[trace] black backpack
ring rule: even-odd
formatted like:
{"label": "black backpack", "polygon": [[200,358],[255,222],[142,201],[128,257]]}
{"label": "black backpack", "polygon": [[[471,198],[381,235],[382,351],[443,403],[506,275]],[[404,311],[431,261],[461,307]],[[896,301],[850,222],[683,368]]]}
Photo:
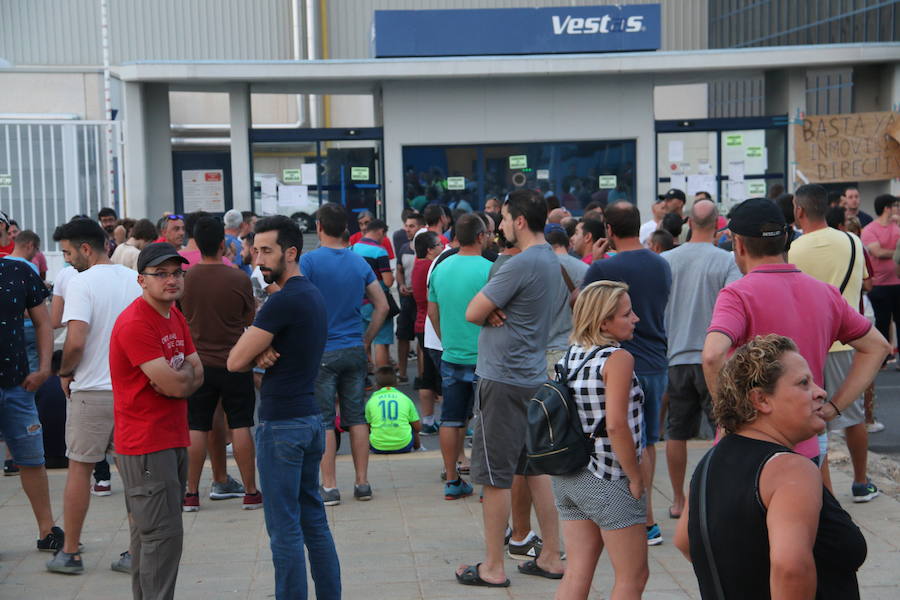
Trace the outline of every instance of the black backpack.
{"label": "black backpack", "polygon": [[[556,380],[547,380],[530,399],[527,409],[528,428],[526,438],[526,451],[528,462],[529,474],[567,475],[577,471],[587,466],[594,448],[594,435],[586,435],[583,430],[575,402],[568,384],[569,379],[574,379],[580,371],[602,348],[598,347],[593,349],[572,373],[568,374],[564,366],[556,365]],[[564,364],[568,364],[570,349],[565,356]]]}

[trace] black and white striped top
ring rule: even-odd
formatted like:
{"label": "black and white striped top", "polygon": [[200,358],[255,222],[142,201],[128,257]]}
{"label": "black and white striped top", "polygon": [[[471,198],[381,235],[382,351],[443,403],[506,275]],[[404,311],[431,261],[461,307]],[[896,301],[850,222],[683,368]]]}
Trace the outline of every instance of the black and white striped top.
{"label": "black and white striped top", "polygon": [[[608,358],[621,348],[612,346],[601,349],[577,375],[575,379],[568,382],[576,404],[583,429],[586,434],[597,432],[594,449],[588,468],[594,475],[602,479],[615,480],[626,477],[613,451],[606,429],[606,398],[602,372]],[[629,393],[628,424],[631,431],[636,453],[639,459],[643,450],[642,430],[644,426],[643,417],[644,394],[636,377],[632,372],[632,385]],[[568,355],[568,364],[565,357],[560,361],[570,373],[580,364],[592,349],[573,344]]]}

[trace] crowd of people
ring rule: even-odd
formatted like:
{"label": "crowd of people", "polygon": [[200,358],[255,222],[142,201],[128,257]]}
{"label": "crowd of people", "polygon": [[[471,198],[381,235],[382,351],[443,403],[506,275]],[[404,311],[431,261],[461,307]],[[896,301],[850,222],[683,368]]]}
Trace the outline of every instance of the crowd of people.
{"label": "crowd of people", "polygon": [[[357,234],[343,205],[326,202],[316,214],[317,247],[304,252],[302,232],[291,218],[227,211],[222,218],[204,213],[167,214],[158,221],[119,219],[112,209],[73,218],[53,232],[67,265],[48,282],[39,237],[0,212],[0,310],[5,331],[0,364],[0,430],[9,451],[4,474],[19,474],[38,524],[37,549],[55,552],[46,569],[67,574],[83,573],[80,538],[91,497],[111,494],[108,456],[114,456],[124,491],[132,539],[112,569],[131,574],[134,597],[173,598],[183,540],[181,513],[201,511],[200,478],[208,455],[212,472],[210,500],[240,498],[243,510],[263,508],[275,569],[276,598],[306,598],[308,562],[318,599],[341,597],[340,563],[323,507],[340,505],[336,456],[343,432],[348,433],[356,501],[372,501],[378,488],[368,478],[369,455],[414,452],[425,435],[438,439],[444,500],[468,498],[480,486],[484,518],[484,559],[457,567],[455,578],[463,585],[509,587],[503,556],[515,558],[522,574],[560,580],[557,598],[587,598],[599,556],[606,548],[616,575],[611,598],[640,598],[648,578],[648,548],[664,542],[652,499],[658,444],[663,438],[673,499],[666,516],[679,521],[675,542],[692,562],[705,598],[725,590],[743,597],[858,598],[855,572],[865,559],[865,540],[832,494],[827,457],[827,431],[843,431],[853,465],[852,500],[867,503],[879,494],[866,473],[868,435],[884,427],[874,419],[874,377],[891,356],[890,323],[900,330],[900,206],[892,195],[875,198],[875,219],[859,210],[859,190],[850,186],[835,198],[818,185],[803,185],[794,192],[744,201],[723,216],[709,195],[669,190],[655,201],[648,221],[630,201],[591,202],[577,219],[553,197],[527,188],[487,201],[483,212],[431,204],[403,210],[402,227],[390,235],[386,223],[367,211],[356,213]],[[525,457],[530,405],[537,389],[560,371],[566,375],[580,429],[592,446],[588,465],[568,474],[543,475]],[[45,463],[63,451],[68,464],[61,529],[52,515]],[[685,488],[688,440],[718,428],[717,441]],[[227,474],[226,448],[232,451],[241,481]],[[411,360],[416,403],[398,387],[408,384]],[[54,330],[66,328],[62,350],[54,353]]]}

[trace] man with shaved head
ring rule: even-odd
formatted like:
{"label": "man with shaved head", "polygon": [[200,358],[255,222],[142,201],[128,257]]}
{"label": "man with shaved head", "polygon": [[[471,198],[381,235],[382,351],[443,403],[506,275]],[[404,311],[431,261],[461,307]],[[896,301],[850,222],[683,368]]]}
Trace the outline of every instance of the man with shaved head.
{"label": "man with shaved head", "polygon": [[560,224],[564,218],[571,216],[570,212],[565,208],[557,207],[559,208],[555,208],[549,212],[547,222]]}
{"label": "man with shaved head", "polygon": [[668,408],[666,455],[674,498],[668,514],[673,517],[679,516],[685,507],[684,483],[687,456],[686,441],[698,434],[700,421],[704,412],[712,422],[711,399],[703,375],[701,354],[717,296],[722,288],[742,276],[730,253],[718,248],[714,244],[718,212],[715,203],[706,198],[694,201],[688,219],[692,235],[690,241],[660,255],[669,263],[672,274],[672,285],[665,313],[666,328],[668,336]]}

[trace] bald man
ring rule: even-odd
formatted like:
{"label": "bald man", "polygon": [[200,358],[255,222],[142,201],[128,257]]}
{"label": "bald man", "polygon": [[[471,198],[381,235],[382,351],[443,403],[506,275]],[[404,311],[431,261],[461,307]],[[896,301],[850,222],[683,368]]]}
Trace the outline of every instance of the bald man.
{"label": "bald man", "polygon": [[572,216],[566,208],[555,208],[549,212],[547,220],[548,223],[561,223],[564,218]]}
{"label": "bald man", "polygon": [[714,243],[718,213],[716,206],[711,200],[701,199],[693,203],[688,220],[692,234],[692,240],[660,255],[669,262],[672,273],[672,286],[665,312],[665,319],[668,337],[668,414],[666,452],[669,474],[674,494],[669,516],[676,519],[683,510],[685,501],[684,484],[687,456],[686,441],[697,436],[703,413],[712,421],[711,400],[703,375],[701,353],[717,296],[721,288],[742,276],[730,253],[716,247]]}

